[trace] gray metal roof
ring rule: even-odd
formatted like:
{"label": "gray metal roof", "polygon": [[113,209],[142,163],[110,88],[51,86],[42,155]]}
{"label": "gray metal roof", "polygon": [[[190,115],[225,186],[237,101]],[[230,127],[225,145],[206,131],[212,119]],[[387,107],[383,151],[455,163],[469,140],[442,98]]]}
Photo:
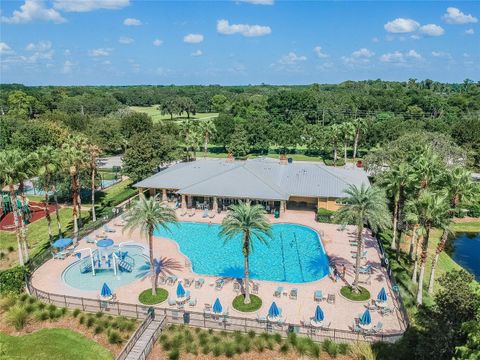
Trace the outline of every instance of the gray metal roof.
{"label": "gray metal roof", "polygon": [[331,167],[309,162],[294,162],[290,164],[280,164],[278,160],[267,158],[258,158],[245,161],[228,162],[224,159],[216,159],[198,160],[193,162],[176,164],[136,184],[135,187],[150,188],[160,188],[175,189],[180,194],[272,200],[287,200],[291,196],[322,197],[345,197],[344,190],[351,184],[359,186],[363,183],[369,185],[366,171],[353,167],[349,168]]}

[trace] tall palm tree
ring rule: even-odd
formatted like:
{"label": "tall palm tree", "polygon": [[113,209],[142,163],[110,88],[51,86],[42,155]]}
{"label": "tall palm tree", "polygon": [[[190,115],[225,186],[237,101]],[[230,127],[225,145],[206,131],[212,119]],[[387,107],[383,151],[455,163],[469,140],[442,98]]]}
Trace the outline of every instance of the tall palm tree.
{"label": "tall palm tree", "polygon": [[189,161],[190,155],[190,147],[191,143],[190,138],[191,134],[193,131],[194,125],[192,121],[190,120],[185,120],[181,122],[180,123],[180,131],[184,141],[187,161]]}
{"label": "tall palm tree", "polygon": [[193,131],[189,134],[188,143],[189,148],[191,148],[193,152],[193,158],[196,159],[197,149],[198,151],[202,142],[202,135],[199,130],[198,128],[194,127]]}
{"label": "tall palm tree", "polygon": [[351,224],[355,224],[357,228],[357,249],[355,273],[355,278],[352,287],[354,292],[359,292],[359,275],[361,255],[363,247],[363,239],[362,234],[364,230],[364,225],[367,224],[372,231],[376,232],[380,229],[387,228],[391,222],[391,217],[386,204],[386,200],[384,192],[380,188],[374,187],[368,187],[363,184],[359,187],[351,184],[345,192],[347,196],[345,200],[346,205],[338,210],[335,216],[336,221],[344,225]]}
{"label": "tall palm tree", "polygon": [[209,139],[216,131],[215,123],[211,120],[204,120],[206,121],[202,121],[200,125],[201,131],[203,133],[204,137],[204,158],[206,158],[207,154]]}
{"label": "tall palm tree", "polygon": [[[52,187],[54,181],[54,177],[58,170],[59,165],[57,159],[56,151],[53,147],[49,146],[43,146],[37,150],[38,159],[37,174],[39,178],[41,184],[45,193],[44,206],[45,216],[47,220],[48,232],[50,243],[53,238],[50,213],[49,206],[49,193]],[[57,220],[58,223],[58,217]]]}
{"label": "tall palm tree", "polygon": [[[140,197],[139,199],[127,213],[125,218],[126,222],[123,231],[128,229],[131,233],[134,229],[139,229],[142,234],[148,239],[150,265],[153,270],[155,265],[153,254],[153,233],[156,226],[169,230],[170,225],[177,222],[176,212],[165,204],[159,202],[158,194],[157,196],[148,198]],[[156,277],[152,277],[152,295],[156,295]]]}
{"label": "tall palm tree", "polygon": [[100,153],[100,148],[93,144],[88,144],[87,149],[88,156],[88,160],[87,165],[91,173],[91,194],[92,216],[92,221],[96,222],[95,199],[95,181],[97,173],[97,160]]}
{"label": "tall palm tree", "polygon": [[81,170],[85,164],[86,160],[86,155],[83,149],[79,148],[71,142],[65,142],[62,147],[62,164],[64,168],[68,173],[71,178],[72,202],[72,214],[74,226],[73,230],[76,237],[78,234],[79,226],[78,217],[81,216],[81,209],[79,212],[78,205],[79,193],[80,191],[78,178]]}
{"label": "tall palm tree", "polygon": [[337,124],[333,124],[326,128],[327,140],[333,148],[334,154],[334,165],[335,167],[337,163],[338,153],[338,145],[342,136],[341,127]]}
{"label": "tall palm tree", "polygon": [[23,217],[17,206],[17,199],[15,191],[15,185],[18,181],[18,176],[23,176],[22,172],[23,168],[21,164],[23,161],[23,153],[16,149],[11,150],[5,150],[0,152],[0,183],[3,185],[8,186],[9,190],[16,235],[18,252],[19,263],[22,267],[25,263],[24,254],[24,250],[22,250],[22,240],[21,227],[20,223],[23,222]]}
{"label": "tall palm tree", "polygon": [[265,244],[267,243],[267,237],[272,238],[271,225],[267,218],[265,209],[260,205],[253,205],[241,202],[237,205],[231,205],[229,213],[223,220],[220,235],[225,237],[225,241],[232,240],[238,236],[242,236],[242,252],[245,258],[244,267],[244,287],[245,291],[244,304],[250,304],[249,279],[249,256],[253,248],[253,242],[258,241]]}
{"label": "tall palm tree", "polygon": [[392,249],[399,249],[399,239],[397,239],[398,229],[398,225],[401,213],[401,206],[405,199],[406,190],[415,182],[416,178],[412,168],[406,163],[402,163],[393,166],[381,176],[380,183],[385,189],[387,194],[393,201],[393,232],[391,246]]}
{"label": "tall palm tree", "polygon": [[344,162],[347,163],[347,148],[349,143],[354,139],[356,130],[354,124],[350,122],[345,122],[341,124],[340,123],[340,127],[343,139],[344,147]]}
{"label": "tall palm tree", "polygon": [[431,229],[434,227],[445,228],[448,226],[450,215],[450,208],[447,194],[434,192],[429,190],[422,190],[419,195],[418,199],[419,215],[419,233],[423,236],[421,257],[420,258],[420,270],[417,297],[417,304],[423,304],[423,284],[425,271],[425,267],[428,254],[428,248]]}
{"label": "tall palm tree", "polygon": [[361,118],[357,118],[352,121],[352,123],[355,129],[354,141],[353,156],[353,161],[357,160],[356,159],[358,147],[362,134],[366,133],[367,127],[367,121]]}
{"label": "tall palm tree", "polygon": [[81,191],[82,187],[80,182],[81,178],[80,174],[82,170],[87,169],[89,164],[88,153],[89,141],[85,136],[81,135],[74,135],[68,140],[71,144],[81,151],[82,155],[81,157],[81,161],[79,164],[79,173],[77,177],[77,187],[78,191],[77,196],[77,204],[79,217],[78,218],[78,222],[80,227],[83,225],[82,222],[81,212],[82,214],[81,205]]}

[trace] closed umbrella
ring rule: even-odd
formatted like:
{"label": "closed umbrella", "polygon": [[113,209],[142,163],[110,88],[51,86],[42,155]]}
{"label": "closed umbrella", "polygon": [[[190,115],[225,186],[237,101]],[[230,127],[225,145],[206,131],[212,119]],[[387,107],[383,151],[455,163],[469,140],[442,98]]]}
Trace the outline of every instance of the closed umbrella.
{"label": "closed umbrella", "polygon": [[271,318],[275,318],[280,316],[280,311],[274,300],[271,305],[269,309],[268,316]]}
{"label": "closed umbrella", "polygon": [[213,306],[213,312],[217,314],[220,314],[222,311],[222,306],[218,297],[215,301],[214,305]]}
{"label": "closed umbrella", "polygon": [[382,287],[382,288],[378,294],[377,296],[377,300],[381,302],[386,302],[388,297],[387,296],[386,292],[384,287]]}
{"label": "closed umbrella", "polygon": [[185,295],[185,290],[182,284],[179,282],[177,286],[176,293],[177,297],[180,298],[184,297]]}
{"label": "closed umbrella", "polygon": [[101,290],[101,296],[104,297],[108,297],[112,296],[112,294],[111,290],[107,284],[108,283],[104,283]]}
{"label": "closed umbrella", "polygon": [[314,319],[316,322],[320,322],[324,320],[324,313],[322,309],[321,309],[319,305],[317,305],[315,313]]}
{"label": "closed umbrella", "polygon": [[370,325],[371,323],[371,315],[369,310],[367,308],[360,318],[359,321],[361,325]]}

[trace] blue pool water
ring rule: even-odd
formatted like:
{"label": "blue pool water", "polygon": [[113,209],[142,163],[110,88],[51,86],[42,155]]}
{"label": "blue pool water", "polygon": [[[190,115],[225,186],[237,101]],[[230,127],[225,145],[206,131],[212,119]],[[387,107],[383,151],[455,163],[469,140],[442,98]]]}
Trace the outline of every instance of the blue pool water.
{"label": "blue pool water", "polygon": [[[249,258],[250,277],[254,279],[295,283],[311,282],[322,278],[329,273],[329,261],[318,235],[313,229],[304,226],[293,224],[272,224],[273,238],[268,240],[268,246],[258,242],[254,242],[254,249]],[[225,243],[224,239],[219,236],[220,225],[203,223],[182,222],[170,225],[170,231],[158,228],[153,235],[173,239],[178,243],[181,252],[190,259],[195,273],[201,274],[230,277],[242,278],[244,270],[244,258],[242,252],[242,244],[240,236]],[[156,242],[156,246],[161,247],[161,240]]]}
{"label": "blue pool water", "polygon": [[85,256],[86,252],[82,252],[83,257],[65,269],[62,275],[63,280],[71,287],[83,290],[98,290],[99,292],[104,282],[106,282],[113,291],[120,286],[125,285],[143,278],[148,275],[149,269],[149,262],[148,258],[144,253],[145,249],[141,246],[137,245],[125,245],[121,247],[121,251],[128,251],[128,255],[134,259],[135,264],[131,273],[118,271],[116,277],[113,270],[97,270],[94,277],[91,273],[80,273],[81,266],[84,261],[90,261],[90,256]]}
{"label": "blue pool water", "polygon": [[480,233],[458,233],[454,241],[453,246],[453,253],[452,255],[453,259],[465,269],[470,272],[474,275],[477,281],[480,281]]}

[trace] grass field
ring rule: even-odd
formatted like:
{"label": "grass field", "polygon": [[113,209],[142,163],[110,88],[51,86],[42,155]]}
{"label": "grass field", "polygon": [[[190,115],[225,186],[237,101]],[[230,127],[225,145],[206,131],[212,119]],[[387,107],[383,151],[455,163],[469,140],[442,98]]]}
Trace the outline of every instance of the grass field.
{"label": "grass field", "polygon": [[[158,105],[154,105],[150,106],[144,106],[146,107],[138,106],[131,106],[130,109],[138,112],[142,112],[147,114],[151,117],[154,122],[158,122],[162,120],[171,120],[170,115],[162,115],[158,109]],[[218,113],[198,113],[189,117],[192,119],[206,119],[210,118],[212,119],[218,116]],[[182,116],[174,115],[173,120],[182,120],[187,119],[187,115],[182,113]]]}
{"label": "grass field", "polygon": [[474,232],[480,233],[480,221],[473,221],[471,222],[463,222],[455,223],[453,226],[453,230],[456,232]]}
{"label": "grass field", "polygon": [[68,329],[43,329],[36,332],[22,336],[10,336],[0,333],[0,358],[7,360],[13,359],[24,360],[36,359],[37,360],[68,360],[72,359],[81,360],[88,360],[92,359],[105,360],[109,360],[114,359],[109,351],[93,341],[80,334]]}

